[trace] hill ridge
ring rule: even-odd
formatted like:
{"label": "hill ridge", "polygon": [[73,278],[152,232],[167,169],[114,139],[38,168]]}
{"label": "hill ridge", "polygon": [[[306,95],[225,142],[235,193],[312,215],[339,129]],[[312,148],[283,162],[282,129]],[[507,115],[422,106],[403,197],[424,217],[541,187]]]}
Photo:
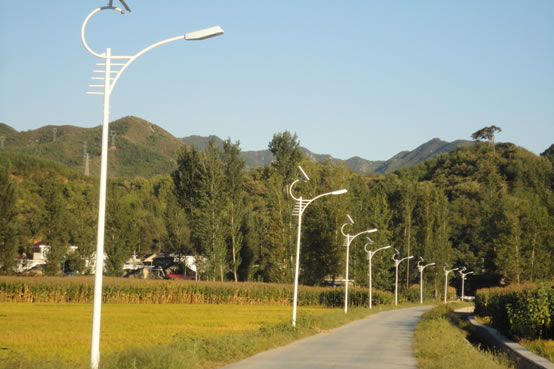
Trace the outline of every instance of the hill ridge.
{"label": "hill ridge", "polygon": [[[109,153],[109,175],[118,177],[137,176],[149,177],[160,174],[169,174],[176,166],[177,152],[183,144],[195,147],[202,152],[212,138],[221,149],[224,141],[216,135],[203,136],[195,135],[178,138],[156,124],[135,116],[126,116],[110,122]],[[0,123],[0,135],[4,137],[4,150],[15,151],[60,162],[76,170],[84,170],[85,165],[84,152],[90,153],[89,169],[92,176],[99,175],[101,147],[101,126],[86,128],[70,125],[46,125],[37,129],[20,132],[4,123]],[[387,160],[368,160],[359,156],[354,156],[345,160],[335,158],[331,155],[314,153],[305,147],[301,147],[306,159],[322,163],[328,161],[366,175],[378,173],[382,174],[415,165],[443,152],[450,152],[461,146],[473,145],[473,141],[459,140],[448,142],[434,138],[410,151],[402,151]],[[269,165],[274,158],[269,149],[241,151],[241,155],[245,161],[248,169]]]}

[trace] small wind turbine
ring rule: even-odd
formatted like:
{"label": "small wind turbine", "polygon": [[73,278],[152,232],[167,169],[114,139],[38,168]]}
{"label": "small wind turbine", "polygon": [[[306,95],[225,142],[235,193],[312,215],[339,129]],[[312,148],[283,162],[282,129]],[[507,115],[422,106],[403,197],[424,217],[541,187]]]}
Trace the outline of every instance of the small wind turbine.
{"label": "small wind turbine", "polygon": [[[125,9],[129,12],[131,12],[131,10],[127,5],[124,0],[119,0]],[[108,7],[114,8],[113,7],[113,0],[109,0],[109,2]]]}

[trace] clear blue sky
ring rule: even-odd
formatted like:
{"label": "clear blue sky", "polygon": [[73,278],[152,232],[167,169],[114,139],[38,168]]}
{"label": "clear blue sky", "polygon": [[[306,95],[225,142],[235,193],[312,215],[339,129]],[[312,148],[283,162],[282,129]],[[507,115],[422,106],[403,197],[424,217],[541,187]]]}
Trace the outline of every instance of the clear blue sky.
{"label": "clear blue sky", "polygon": [[[496,140],[515,143],[539,154],[554,143],[554,0],[445,1],[293,0],[266,1],[260,0],[165,1],[127,0],[132,12],[123,15],[107,10],[93,17],[87,29],[87,40],[99,52],[110,46],[114,55],[132,55],[153,42],[213,25],[224,27],[225,35],[210,40],[177,42],[159,47],[139,58],[122,76],[112,95],[110,121],[129,114],[147,119],[178,137],[212,134],[241,141],[242,150],[265,149],[273,134],[287,130],[297,133],[302,145],[317,153],[327,153],[343,160],[356,155],[371,160],[385,160],[402,150],[411,150],[435,136],[444,140],[467,139],[479,128],[493,124],[503,128]],[[0,121],[22,131],[49,124],[91,127],[102,124],[102,96],[85,95],[97,59],[85,51],[80,40],[81,23],[92,9],[108,4],[108,0],[0,1]]]}

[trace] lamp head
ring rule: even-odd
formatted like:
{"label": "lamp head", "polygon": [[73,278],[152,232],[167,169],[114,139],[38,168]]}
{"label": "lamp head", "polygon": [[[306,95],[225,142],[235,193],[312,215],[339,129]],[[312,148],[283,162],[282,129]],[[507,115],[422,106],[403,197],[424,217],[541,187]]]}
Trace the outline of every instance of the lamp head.
{"label": "lamp head", "polygon": [[339,190],[338,190],[331,192],[331,195],[338,195],[342,194],[347,193],[347,190],[345,189],[341,189]]}
{"label": "lamp head", "polygon": [[201,40],[221,35],[224,33],[223,29],[219,26],[215,26],[213,27],[191,32],[184,35],[185,40]]}

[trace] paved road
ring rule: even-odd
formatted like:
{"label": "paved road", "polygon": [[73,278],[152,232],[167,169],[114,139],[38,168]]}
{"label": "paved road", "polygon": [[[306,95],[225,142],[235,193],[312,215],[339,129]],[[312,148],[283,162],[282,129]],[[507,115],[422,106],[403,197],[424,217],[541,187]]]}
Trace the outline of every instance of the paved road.
{"label": "paved road", "polygon": [[417,307],[380,313],[358,321],[353,322],[327,333],[323,333],[303,339],[282,347],[258,354],[252,357],[224,367],[224,369],[316,369],[326,369],[335,368],[339,369],[360,368],[392,369],[399,368],[417,368],[417,363],[412,351],[412,341],[414,328],[423,312],[431,307]]}

